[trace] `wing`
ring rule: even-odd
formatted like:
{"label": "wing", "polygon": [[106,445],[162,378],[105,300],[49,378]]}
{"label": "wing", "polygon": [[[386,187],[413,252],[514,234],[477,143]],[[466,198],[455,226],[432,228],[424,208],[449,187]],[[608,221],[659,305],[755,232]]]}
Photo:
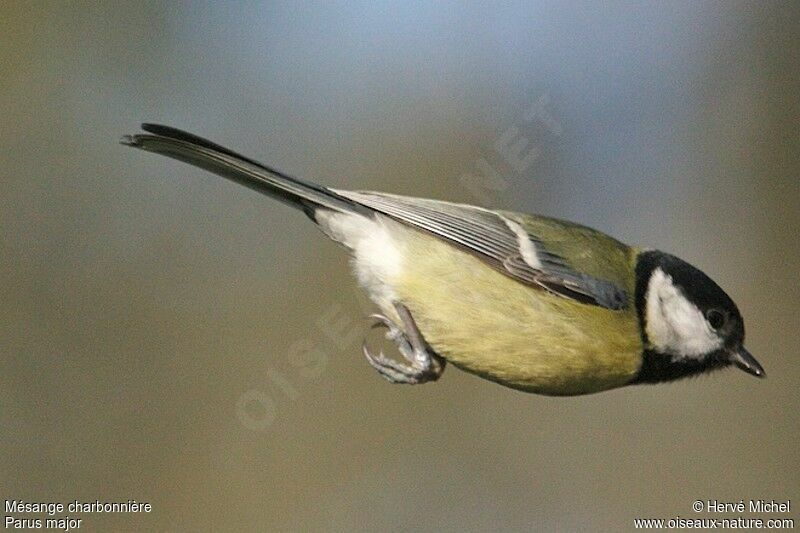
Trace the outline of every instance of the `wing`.
{"label": "wing", "polygon": [[423,230],[449,242],[477,256],[499,271],[524,284],[541,288],[551,293],[583,303],[615,310],[624,309],[628,302],[628,295],[624,289],[611,281],[596,278],[580,272],[570,266],[565,258],[549,250],[542,238],[525,229],[520,220],[515,220],[511,214],[496,212],[473,206],[371,192],[334,190],[339,195],[364,205],[396,220]]}

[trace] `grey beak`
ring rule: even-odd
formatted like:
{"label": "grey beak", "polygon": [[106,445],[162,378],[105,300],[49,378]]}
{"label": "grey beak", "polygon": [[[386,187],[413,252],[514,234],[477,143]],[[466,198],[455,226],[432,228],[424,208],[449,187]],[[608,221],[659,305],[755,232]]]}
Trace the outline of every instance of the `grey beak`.
{"label": "grey beak", "polygon": [[741,345],[738,349],[729,351],[730,361],[742,370],[757,377],[765,378],[765,371],[758,361]]}

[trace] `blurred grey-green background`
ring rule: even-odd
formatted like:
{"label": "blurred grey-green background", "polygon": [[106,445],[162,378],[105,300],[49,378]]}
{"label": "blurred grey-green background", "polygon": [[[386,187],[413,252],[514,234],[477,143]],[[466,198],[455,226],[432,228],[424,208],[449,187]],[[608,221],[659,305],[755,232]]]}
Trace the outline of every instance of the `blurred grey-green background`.
{"label": "blurred grey-green background", "polygon": [[[799,243],[800,203],[798,3],[726,2],[603,3],[535,2],[489,7],[480,3],[375,4],[60,2],[9,1],[0,6],[0,495],[35,501],[151,501],[150,515],[84,515],[84,530],[630,530],[636,517],[705,517],[690,510],[693,500],[800,499]],[[341,249],[324,239],[302,215],[246,189],[177,162],[123,147],[116,142],[146,120],[186,128],[285,170],[339,187],[374,189],[554,215],[597,227],[622,240],[674,252],[708,272],[736,299],[747,321],[748,346],[768,370],[763,382],[734,370],[668,385],[632,387],[585,397],[556,399],[522,394],[450,369],[438,383],[417,387],[390,386],[359,355],[370,307],[358,293]]]}

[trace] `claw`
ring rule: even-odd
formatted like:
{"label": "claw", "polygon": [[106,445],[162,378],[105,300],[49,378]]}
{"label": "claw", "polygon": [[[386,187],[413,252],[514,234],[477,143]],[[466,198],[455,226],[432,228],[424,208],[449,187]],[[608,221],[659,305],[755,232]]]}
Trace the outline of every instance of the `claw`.
{"label": "claw", "polygon": [[364,355],[368,360],[368,361],[372,362],[379,358],[383,357],[383,352],[381,351],[378,356],[374,356],[371,351],[369,347],[366,339],[363,340],[362,347],[362,351]]}
{"label": "claw", "polygon": [[378,371],[380,375],[392,383],[415,384],[421,382],[417,376],[418,372],[411,368],[400,364],[393,360],[388,358],[387,359],[381,350],[377,356],[373,354],[369,348],[366,339],[362,345],[362,352],[372,367]]}
{"label": "claw", "polygon": [[388,318],[383,315],[375,313],[377,314],[370,314],[367,318],[374,320],[373,324],[371,325],[371,329],[375,329],[379,327],[384,327],[388,329],[393,329],[393,324]]}
{"label": "claw", "polygon": [[367,316],[374,321],[369,329],[386,328],[387,330],[385,337],[397,344],[399,350],[406,360],[413,364],[416,360],[413,354],[413,349],[403,331],[390,319],[384,315],[378,313]]}
{"label": "claw", "polygon": [[362,347],[362,351],[369,364],[379,372],[384,378],[393,383],[417,384],[438,379],[444,369],[445,360],[435,354],[425,342],[407,308],[397,303],[396,307],[405,327],[406,332],[383,314],[371,314],[368,318],[373,320],[371,329],[382,327],[387,329],[386,338],[395,342],[400,352],[410,365],[403,364],[385,356],[382,350],[376,356],[370,349],[365,338]]}

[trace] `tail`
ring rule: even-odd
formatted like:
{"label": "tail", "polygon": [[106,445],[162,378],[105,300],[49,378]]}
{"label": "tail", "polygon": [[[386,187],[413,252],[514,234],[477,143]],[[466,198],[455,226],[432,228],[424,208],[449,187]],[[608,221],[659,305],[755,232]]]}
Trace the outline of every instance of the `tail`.
{"label": "tail", "polygon": [[198,136],[167,126],[146,123],[141,125],[146,134],[126,135],[120,140],[122,144],[161,154],[199,167],[226,178],[303,210],[313,219],[315,211],[321,207],[340,212],[357,213],[369,216],[373,213],[369,208],[346,198],[323,186],[292,177]]}

